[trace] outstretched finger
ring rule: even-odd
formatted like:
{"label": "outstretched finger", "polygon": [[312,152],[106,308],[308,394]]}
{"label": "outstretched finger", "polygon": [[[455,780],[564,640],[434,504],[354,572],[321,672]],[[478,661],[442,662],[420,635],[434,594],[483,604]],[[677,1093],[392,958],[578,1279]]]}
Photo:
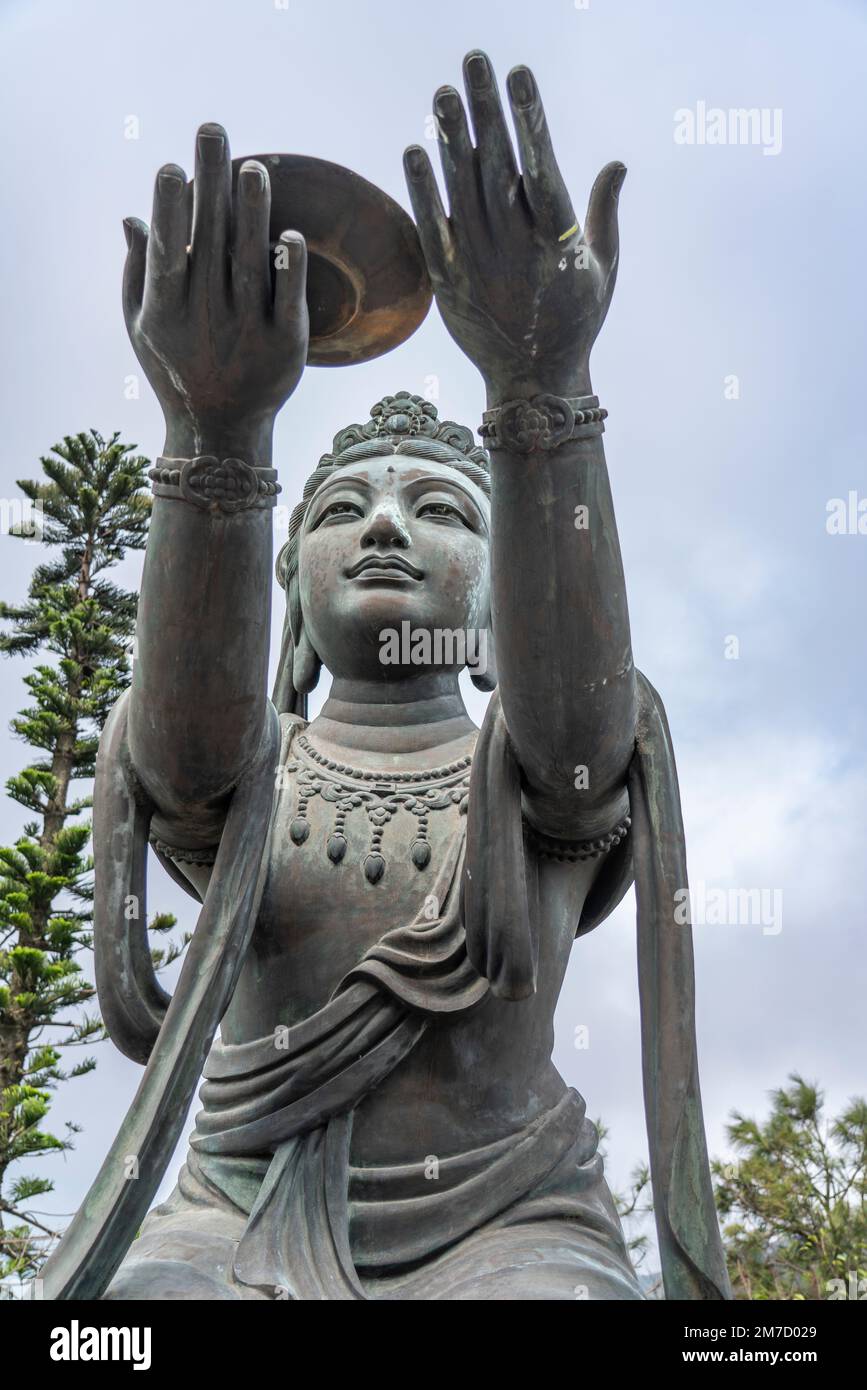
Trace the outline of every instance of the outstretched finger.
{"label": "outstretched finger", "polygon": [[518,174],[512,143],[507,126],[492,65],[486,54],[477,49],[466,56],[463,67],[466,92],[478,154],[477,162],[487,216],[494,227],[502,224],[509,211]]}
{"label": "outstretched finger", "polygon": [[477,170],[477,156],[471,140],[464,106],[459,94],[453,87],[445,86],[438,90],[434,98],[434,113],[436,117],[441,162],[448,199],[451,222],[457,227],[469,227],[477,218],[480,188]]}
{"label": "outstretched finger", "polygon": [[425,261],[432,281],[445,280],[451,253],[451,233],[432,166],[426,151],[421,146],[415,145],[407,148],[404,154],[404,169],[413,212]]}
{"label": "outstretched finger", "polygon": [[186,288],[187,262],[187,246],[189,227],[187,186],[185,172],[177,165],[167,164],[159,171],[155,184],[152,219],[148,243],[147,266],[144,293],[149,298],[170,299],[176,300],[182,297]]}
{"label": "outstretched finger", "polygon": [[263,165],[255,160],[247,160],[241,167],[238,178],[232,260],[232,280],[233,298],[242,313],[248,313],[260,319],[270,304],[271,282],[269,259],[269,232],[271,197],[270,181]]}
{"label": "outstretched finger", "polygon": [[141,308],[144,293],[148,238],[148,228],[139,218],[125,218],[123,224],[128,250],[124,268],[122,297],[125,320],[128,326]]}
{"label": "outstretched finger", "polygon": [[191,289],[194,294],[226,287],[228,280],[227,250],[229,241],[231,218],[231,164],[229,142],[225,130],[218,124],[206,123],[197,132],[191,258]]}
{"label": "outstretched finger", "polygon": [[305,239],[299,231],[287,230],[280,235],[274,251],[275,277],[274,308],[274,321],[281,327],[296,327],[307,315],[306,289],[307,271],[307,251]]}
{"label": "outstretched finger", "polygon": [[589,199],[585,231],[585,239],[608,275],[616,270],[619,248],[618,213],[619,196],[626,174],[626,168],[620,161],[614,161],[605,166],[595,180]]}
{"label": "outstretched finger", "polygon": [[521,159],[524,187],[529,205],[542,232],[558,241],[567,241],[578,229],[573,207],[554,154],[543,106],[534,77],[529,68],[521,66],[513,69],[508,76],[508,89]]}

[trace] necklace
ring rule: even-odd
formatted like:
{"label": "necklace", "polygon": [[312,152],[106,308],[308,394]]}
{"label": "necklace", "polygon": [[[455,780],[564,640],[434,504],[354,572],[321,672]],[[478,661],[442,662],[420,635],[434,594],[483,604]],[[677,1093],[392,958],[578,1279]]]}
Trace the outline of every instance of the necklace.
{"label": "necklace", "polygon": [[370,842],[363,863],[363,872],[369,883],[376,884],[383,878],[387,865],[383,844],[385,828],[401,807],[416,817],[415,835],[410,850],[412,862],[421,871],[426,870],[432,857],[428,835],[430,814],[457,805],[462,816],[467,808],[472,754],[436,768],[405,771],[369,771],[326,756],[314,747],[305,734],[299,733],[294,740],[303,757],[286,764],[286,771],[297,771],[297,807],[290,825],[290,839],[300,848],[308,839],[311,830],[307,814],[309,801],[316,795],[334,806],[334,819],[326,844],[327,857],[335,865],[343,862],[347,849],[346,822],[350,814],[364,810],[371,830]]}

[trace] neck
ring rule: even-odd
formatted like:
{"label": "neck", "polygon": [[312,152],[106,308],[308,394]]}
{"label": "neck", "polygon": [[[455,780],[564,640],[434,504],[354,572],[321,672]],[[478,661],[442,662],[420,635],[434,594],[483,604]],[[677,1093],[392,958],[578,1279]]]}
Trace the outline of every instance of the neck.
{"label": "neck", "polygon": [[466,710],[455,672],[406,679],[368,681],[336,677],[321,713],[311,723],[310,732],[317,745],[327,751],[332,749],[376,754],[405,755],[434,753],[446,760],[468,750],[464,747],[477,731]]}

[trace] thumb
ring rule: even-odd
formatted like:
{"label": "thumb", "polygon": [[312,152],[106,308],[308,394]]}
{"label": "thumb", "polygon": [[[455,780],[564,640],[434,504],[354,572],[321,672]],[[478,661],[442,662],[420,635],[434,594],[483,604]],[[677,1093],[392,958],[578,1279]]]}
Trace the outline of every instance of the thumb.
{"label": "thumb", "polygon": [[145,224],[137,218],[126,218],[123,223],[128,249],[123,278],[123,306],[125,318],[128,325],[141,307],[144,291],[148,236],[148,230]]}
{"label": "thumb", "polygon": [[306,313],[307,251],[305,239],[299,231],[283,231],[274,249],[275,281],[274,311],[276,320],[284,324],[300,320]]}
{"label": "thumb", "polygon": [[609,274],[615,269],[619,250],[618,215],[618,204],[620,191],[627,172],[625,165],[617,160],[606,165],[598,175],[591,190],[585,228],[585,240]]}

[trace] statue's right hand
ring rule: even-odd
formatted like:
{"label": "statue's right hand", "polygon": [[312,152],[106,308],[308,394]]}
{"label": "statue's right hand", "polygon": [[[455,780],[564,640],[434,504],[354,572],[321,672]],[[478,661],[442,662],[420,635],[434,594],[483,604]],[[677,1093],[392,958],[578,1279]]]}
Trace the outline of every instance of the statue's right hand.
{"label": "statue's right hand", "polygon": [[136,218],[124,222],[128,245],[123,292],[126,325],[135,353],[164,410],[167,427],[167,451],[179,456],[218,451],[232,442],[268,438],[277,413],[298,383],[307,357],[306,246],[300,232],[283,231],[273,254],[269,242],[270,185],[266,168],[252,159],[242,166],[233,200],[230,144],[222,126],[207,123],[198,130],[192,203],[183,170],[170,163],[157,174],[151,230]]}

